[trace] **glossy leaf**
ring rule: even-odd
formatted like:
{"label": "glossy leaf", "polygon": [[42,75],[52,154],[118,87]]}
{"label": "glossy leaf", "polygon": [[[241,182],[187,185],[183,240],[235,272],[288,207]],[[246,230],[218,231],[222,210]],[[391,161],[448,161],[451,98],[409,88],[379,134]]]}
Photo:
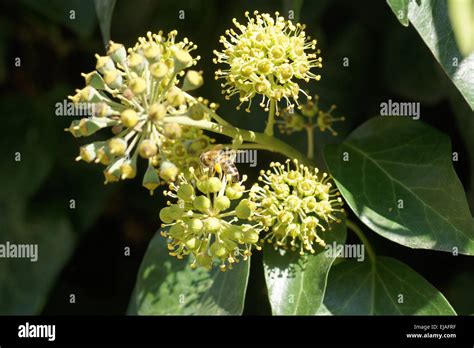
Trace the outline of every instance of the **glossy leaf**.
{"label": "glossy leaf", "polygon": [[249,273],[250,261],[234,264],[233,269],[222,272],[215,266],[211,272],[201,268],[191,269],[190,264],[190,258],[179,260],[169,255],[165,239],[158,232],[150,243],[139,270],[136,284],[129,308],[129,314],[150,315],[238,315],[242,314]]}
{"label": "glossy leaf", "polygon": [[342,144],[326,146],[325,154],[327,163],[338,187],[351,209],[370,228],[381,235],[397,243],[414,248],[430,249],[474,255],[474,220],[471,216],[463,187],[453,168],[451,160],[452,156],[450,140],[447,136],[419,121],[397,118],[377,117],[368,121],[358,128]]}
{"label": "glossy leaf", "polygon": [[[418,32],[423,40],[452,81],[462,94],[469,105],[474,111],[474,83],[474,52],[468,55],[464,55],[460,52],[449,16],[448,5],[447,1],[431,0],[426,0],[422,1],[408,1],[408,19]],[[389,0],[388,3],[394,12],[399,11],[401,0]]]}
{"label": "glossy leaf", "polygon": [[405,264],[392,258],[378,256],[374,268],[368,258],[363,262],[346,260],[333,267],[330,272],[324,301],[325,309],[321,314],[348,315],[456,315],[455,311],[443,295],[418,273]]}
{"label": "glossy leaf", "polygon": [[[329,253],[322,247],[318,247],[317,252],[313,254],[302,256],[296,251],[277,249],[276,251],[273,246],[266,245],[264,251],[264,265],[265,275],[272,312],[275,315],[315,315],[322,303],[326,286],[328,272],[338,253]],[[346,236],[345,220],[341,223],[333,225],[333,229],[325,232],[321,232],[321,237],[325,240],[328,247],[333,247],[333,243],[340,244],[344,243]]]}
{"label": "glossy leaf", "polygon": [[387,0],[387,2],[396,16],[400,23],[406,27],[409,25],[408,12],[408,1],[410,0]]}

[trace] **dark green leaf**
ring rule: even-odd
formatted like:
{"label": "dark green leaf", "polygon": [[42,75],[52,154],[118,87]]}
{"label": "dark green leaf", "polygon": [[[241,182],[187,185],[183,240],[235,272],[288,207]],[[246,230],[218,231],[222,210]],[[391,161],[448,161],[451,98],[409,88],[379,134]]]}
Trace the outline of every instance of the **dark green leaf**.
{"label": "dark green leaf", "polygon": [[406,27],[409,25],[408,12],[408,1],[410,0],[387,0],[387,2],[391,8],[393,12],[402,25]]}
{"label": "dark green leaf", "polygon": [[474,220],[471,216],[463,188],[453,168],[451,160],[452,154],[449,138],[431,127],[408,119],[377,117],[368,121],[358,128],[341,145],[329,145],[325,151],[327,163],[339,189],[350,207],[363,222],[377,233],[397,243],[414,248],[430,249],[474,255]]}
{"label": "dark green leaf", "polygon": [[33,0],[21,0],[23,4],[29,7],[35,11],[45,16],[49,19],[63,25],[71,30],[81,37],[87,37],[91,35],[96,25],[96,19],[94,15],[94,5],[92,0],[71,0],[67,1],[59,0],[48,0],[48,2]]}
{"label": "dark green leaf", "polygon": [[[462,94],[472,109],[474,109],[474,69],[474,53],[464,56],[459,50],[450,20],[447,1],[432,0],[416,1],[409,1],[408,6],[408,17],[411,22],[444,70]],[[395,13],[397,13],[399,1],[393,0],[387,2]]]}
{"label": "dark green leaf", "polygon": [[378,257],[374,267],[369,260],[362,262],[347,260],[342,262],[331,269],[328,280],[328,284],[324,301],[327,311],[335,315],[456,315],[454,310],[442,294],[420,275],[404,263],[389,257]]}
{"label": "dark green leaf", "polygon": [[115,6],[116,0],[94,0],[97,15],[103,39],[104,45],[105,47],[110,39],[110,30],[112,18],[113,11]]}
{"label": "dark green leaf", "polygon": [[[275,250],[273,246],[267,245],[264,250],[264,265],[265,275],[272,312],[275,315],[315,315],[321,305],[325,291],[328,272],[336,257],[336,253],[327,253],[323,247],[318,247],[317,253],[302,256],[296,251],[287,251],[279,249]],[[333,224],[333,229],[325,232],[321,232],[321,236],[329,247],[333,247],[333,243],[338,245],[344,243],[346,236],[345,220],[338,224]]]}
{"label": "dark green leaf", "polygon": [[293,19],[292,17],[292,21],[297,22],[299,21],[302,5],[303,7],[304,0],[283,0],[283,5],[285,13],[285,17],[287,16],[286,14],[290,12],[288,11],[293,11],[294,17]]}
{"label": "dark green leaf", "polygon": [[129,314],[150,315],[238,315],[242,314],[249,273],[250,262],[248,261],[234,265],[233,269],[222,272],[216,266],[211,272],[201,268],[191,269],[190,264],[190,258],[183,260],[179,260],[169,255],[165,239],[158,232],[152,240],[145,255],[138,273],[136,285],[129,308]]}
{"label": "dark green leaf", "polygon": [[0,260],[0,314],[5,315],[34,315],[40,312],[46,300],[49,291],[59,273],[71,254],[75,240],[69,221],[55,216],[43,216],[39,218],[35,218],[29,223],[19,223],[8,226],[8,230],[0,235],[0,244],[28,244],[37,245],[38,259],[35,263],[26,258],[6,258]]}

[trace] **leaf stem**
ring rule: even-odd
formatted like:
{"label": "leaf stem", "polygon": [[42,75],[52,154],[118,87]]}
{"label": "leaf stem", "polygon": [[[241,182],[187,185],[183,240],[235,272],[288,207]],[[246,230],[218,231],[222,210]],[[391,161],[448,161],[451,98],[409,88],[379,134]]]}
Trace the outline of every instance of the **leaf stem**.
{"label": "leaf stem", "polygon": [[269,136],[273,136],[274,134],[274,128],[275,120],[274,118],[275,114],[276,102],[275,100],[271,100],[270,103],[268,118],[266,127],[263,133]]}
{"label": "leaf stem", "polygon": [[369,258],[373,266],[375,266],[376,259],[376,255],[372,246],[363,232],[361,228],[349,219],[346,219],[346,226],[353,231],[362,242],[365,246],[366,249],[369,256]]}
{"label": "leaf stem", "polygon": [[171,116],[169,117],[165,117],[163,121],[166,123],[170,123],[174,122],[178,124],[194,127],[220,134],[222,134],[235,139],[236,137],[241,136],[244,141],[252,142],[258,144],[260,149],[279,153],[291,159],[296,159],[304,165],[315,166],[314,162],[302,154],[296,149],[275,137],[262,133],[241,129],[233,126],[220,124],[205,120],[194,120],[186,116]]}
{"label": "leaf stem", "polygon": [[311,124],[306,127],[307,133],[307,157],[310,159],[314,159],[314,128]]}

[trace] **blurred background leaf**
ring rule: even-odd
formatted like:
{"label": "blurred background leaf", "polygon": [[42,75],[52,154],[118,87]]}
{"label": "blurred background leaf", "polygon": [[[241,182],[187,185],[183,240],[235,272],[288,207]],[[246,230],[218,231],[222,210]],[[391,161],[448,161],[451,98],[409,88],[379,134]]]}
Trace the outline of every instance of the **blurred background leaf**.
{"label": "blurred background leaf", "polygon": [[110,30],[112,19],[113,11],[115,6],[116,0],[94,0],[95,7],[102,35],[104,46],[107,46],[107,44],[110,39]]}

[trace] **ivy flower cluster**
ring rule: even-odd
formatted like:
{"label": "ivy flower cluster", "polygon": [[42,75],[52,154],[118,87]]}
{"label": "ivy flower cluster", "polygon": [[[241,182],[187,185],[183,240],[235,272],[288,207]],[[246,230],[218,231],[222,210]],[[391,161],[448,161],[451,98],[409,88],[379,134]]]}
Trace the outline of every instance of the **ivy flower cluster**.
{"label": "ivy flower cluster", "polygon": [[322,132],[328,130],[334,137],[338,134],[332,126],[334,122],[345,121],[345,116],[336,117],[331,113],[336,109],[336,105],[332,105],[328,110],[323,110],[319,105],[319,96],[315,95],[312,99],[301,105],[300,112],[296,112],[292,109],[285,109],[277,122],[279,130],[283,134],[290,134],[301,131],[307,128],[312,129],[316,127]]}
{"label": "ivy flower cluster", "polygon": [[[137,170],[137,156],[148,160],[148,166],[142,184],[152,192],[162,181],[167,182],[175,180],[178,174],[186,171],[197,159],[200,153],[214,141],[200,130],[183,127],[172,121],[174,116],[188,116],[194,119],[209,119],[209,113],[218,106],[201,98],[195,98],[186,93],[201,86],[203,81],[201,72],[187,69],[197,64],[198,57],[194,58],[190,53],[198,47],[185,38],[181,41],[176,40],[177,32],[173,31],[166,36],[161,32],[154,34],[148,32],[146,37],[139,38],[135,46],[127,51],[122,44],[110,42],[107,55],[103,56],[96,55],[97,61],[96,70],[84,75],[86,87],[76,91],[75,95],[69,97],[75,104],[84,103],[92,106],[93,113],[91,117],[73,121],[67,130],[77,137],[89,136],[104,128],[111,127],[112,136],[109,140],[95,142],[82,146],[77,160],[100,163],[107,166],[104,173],[106,183],[135,178]],[[184,77],[182,85],[179,81]]]}
{"label": "ivy flower cluster", "polygon": [[[165,191],[165,195],[174,199],[175,203],[167,202],[168,206],[160,210],[160,218],[163,223],[162,227],[167,228],[161,234],[169,240],[168,247],[171,255],[180,259],[189,254],[193,256],[192,267],[204,267],[210,269],[217,262],[222,271],[232,267],[233,263],[239,262],[241,258],[246,261],[250,255],[253,248],[260,249],[259,243],[259,229],[250,224],[241,222],[248,219],[252,213],[252,204],[246,199],[241,198],[246,191],[243,183],[246,179],[245,175],[240,182],[231,182],[229,177],[222,174],[216,176],[210,171],[204,171],[198,176],[191,170],[194,176],[191,181],[181,174],[176,182],[170,184],[170,191]],[[235,201],[240,201],[234,208],[231,207]]]}
{"label": "ivy flower cluster", "polygon": [[299,81],[319,80],[320,76],[313,73],[311,68],[322,68],[322,59],[319,55],[320,51],[316,49],[316,40],[311,40],[304,31],[305,26],[299,23],[295,24],[281,16],[276,12],[274,17],[266,13],[260,14],[255,10],[254,17],[250,17],[249,12],[244,13],[249,23],[244,25],[233,19],[234,24],[238,30],[230,29],[226,31],[227,36],[221,36],[220,41],[225,48],[221,51],[213,51],[216,56],[214,63],[226,63],[229,68],[216,70],[216,79],[222,78],[226,81],[221,84],[227,99],[234,95],[238,95],[240,100],[239,108],[243,103],[248,103],[246,111],[250,112],[252,100],[257,94],[262,96],[260,105],[268,111],[270,102],[277,102],[284,99],[289,107],[298,104],[299,93],[301,92],[310,98],[300,87]]}
{"label": "ivy flower cluster", "polygon": [[339,223],[341,221],[337,216],[337,212],[343,212],[342,201],[336,188],[332,187],[329,176],[325,173],[320,174],[317,168],[312,170],[296,161],[287,160],[285,164],[271,162],[269,171],[262,171],[259,179],[260,183],[255,184],[251,189],[249,200],[255,204],[255,209],[251,219],[261,224],[268,233],[264,239],[278,247],[289,247],[293,250],[299,249],[301,256],[307,251],[311,253],[315,252],[314,244],[318,244],[322,246],[326,245],[323,238],[319,233],[329,230],[333,222]]}

